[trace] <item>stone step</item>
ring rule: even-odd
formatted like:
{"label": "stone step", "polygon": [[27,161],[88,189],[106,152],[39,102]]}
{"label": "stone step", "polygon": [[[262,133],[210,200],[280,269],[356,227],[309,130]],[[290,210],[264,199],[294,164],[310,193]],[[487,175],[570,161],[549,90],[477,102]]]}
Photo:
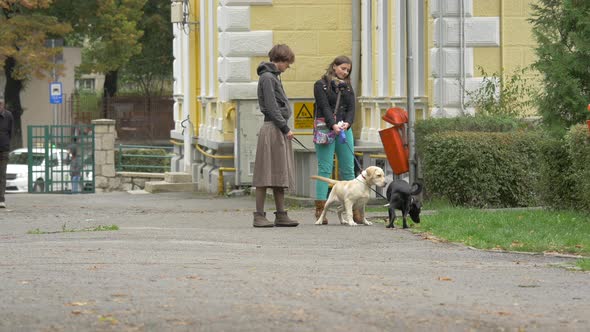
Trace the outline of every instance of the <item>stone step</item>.
{"label": "stone step", "polygon": [[169,183],[186,183],[193,182],[192,176],[190,174],[182,172],[166,172],[165,175],[164,181],[165,181]]}
{"label": "stone step", "polygon": [[197,192],[197,184],[192,182],[176,183],[170,183],[166,181],[152,181],[147,183],[146,181],[144,190],[150,193],[176,192]]}

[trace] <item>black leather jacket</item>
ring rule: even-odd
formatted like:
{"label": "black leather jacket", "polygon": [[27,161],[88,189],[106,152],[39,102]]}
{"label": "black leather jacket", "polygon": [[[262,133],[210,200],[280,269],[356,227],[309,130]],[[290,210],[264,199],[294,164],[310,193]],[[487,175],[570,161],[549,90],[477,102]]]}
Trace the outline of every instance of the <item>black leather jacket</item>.
{"label": "black leather jacket", "polygon": [[[353,88],[348,84],[343,84],[339,87],[337,87],[335,82],[333,81],[329,83],[324,79],[320,79],[314,83],[315,113],[315,117],[324,117],[328,128],[332,128],[332,126],[340,121],[349,122],[351,128],[354,121],[355,111],[355,98]],[[336,101],[339,88],[341,91],[339,109],[335,112]]]}
{"label": "black leather jacket", "polygon": [[14,126],[14,122],[12,114],[8,110],[4,110],[0,109],[0,152],[6,152],[10,151],[10,141],[13,135]]}

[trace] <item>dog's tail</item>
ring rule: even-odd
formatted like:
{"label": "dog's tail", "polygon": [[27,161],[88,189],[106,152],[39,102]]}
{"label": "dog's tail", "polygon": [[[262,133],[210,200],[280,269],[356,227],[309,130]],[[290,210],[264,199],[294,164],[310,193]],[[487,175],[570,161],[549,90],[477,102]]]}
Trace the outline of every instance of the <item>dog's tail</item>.
{"label": "dog's tail", "polygon": [[412,186],[413,190],[414,189],[410,194],[412,195],[416,195],[422,192],[423,188],[423,186],[422,184],[418,182],[414,182]]}
{"label": "dog's tail", "polygon": [[330,184],[334,185],[338,182],[337,181],[332,179],[320,176],[314,175],[310,177],[313,179],[315,179],[321,181],[326,182]]}

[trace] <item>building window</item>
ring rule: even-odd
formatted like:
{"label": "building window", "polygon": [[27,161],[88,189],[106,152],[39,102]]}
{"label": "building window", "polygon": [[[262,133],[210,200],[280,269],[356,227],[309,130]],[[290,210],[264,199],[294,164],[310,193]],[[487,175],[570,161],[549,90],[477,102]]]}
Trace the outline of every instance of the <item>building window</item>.
{"label": "building window", "polygon": [[94,77],[89,79],[80,79],[76,80],[76,90],[81,91],[90,91],[94,92],[95,90],[95,81]]}

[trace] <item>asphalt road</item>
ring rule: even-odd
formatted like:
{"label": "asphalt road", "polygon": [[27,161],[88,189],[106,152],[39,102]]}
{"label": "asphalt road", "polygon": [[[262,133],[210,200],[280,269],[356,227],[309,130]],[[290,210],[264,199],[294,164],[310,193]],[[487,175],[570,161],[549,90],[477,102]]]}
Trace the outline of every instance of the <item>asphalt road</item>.
{"label": "asphalt road", "polygon": [[[219,198],[183,193],[138,195],[119,192],[88,195],[7,195],[8,209],[0,213],[0,331],[467,331],[590,331],[590,274],[563,268],[575,260],[570,258],[478,251],[455,244],[436,242],[400,229],[388,230],[382,225],[350,227],[336,224],[334,212],[329,214],[330,226],[314,226],[311,208],[292,210],[289,215],[303,222],[298,228],[255,229],[251,226],[253,201],[251,197]],[[118,225],[119,231],[78,231],[99,226]]]}

